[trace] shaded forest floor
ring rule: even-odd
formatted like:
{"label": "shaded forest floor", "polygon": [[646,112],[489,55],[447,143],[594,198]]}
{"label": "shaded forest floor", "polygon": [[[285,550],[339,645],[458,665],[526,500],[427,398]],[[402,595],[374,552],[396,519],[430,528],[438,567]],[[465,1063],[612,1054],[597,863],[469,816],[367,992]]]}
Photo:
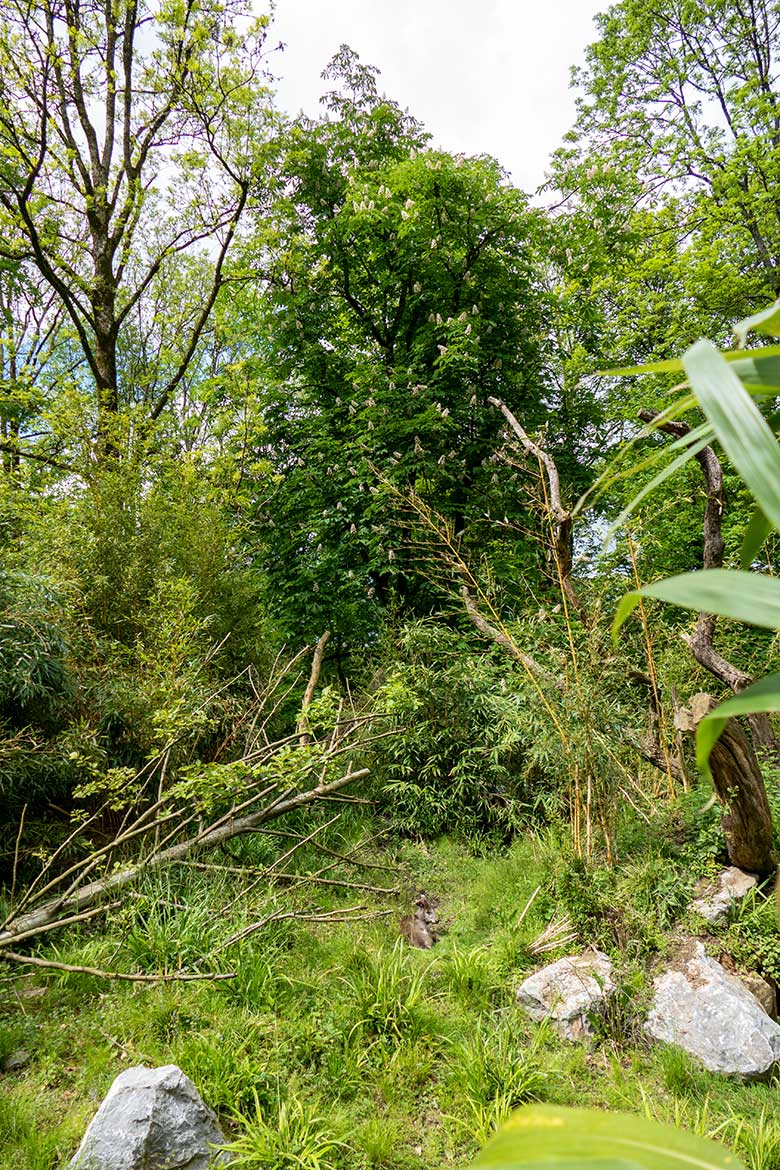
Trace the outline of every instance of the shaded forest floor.
{"label": "shaded forest floor", "polygon": [[[512,1107],[527,1099],[640,1111],[719,1138],[736,1149],[752,1170],[780,1169],[780,1097],[774,1084],[740,1084],[706,1073],[677,1051],[647,1044],[640,1026],[653,968],[679,932],[703,927],[687,909],[695,877],[715,870],[721,845],[716,811],[700,812],[706,796],[695,792],[645,819],[631,813],[618,834],[621,864],[613,868],[573,860],[563,830],[520,836],[509,847],[472,848],[451,838],[427,843],[383,837],[363,855],[385,870],[335,866],[329,879],[399,887],[392,897],[329,886],[307,894],[295,882],[278,891],[279,906],[353,907],[359,902],[380,915],[350,924],[277,920],[241,944],[218,948],[251,919],[251,906],[232,906],[230,871],[179,866],[137,890],[107,928],[65,932],[38,953],[62,961],[129,971],[189,968],[235,970],[238,978],[221,983],[111,984],[80,975],[36,972],[0,984],[0,1064],[21,1050],[23,1067],[0,1074],[0,1167],[4,1170],[53,1170],[68,1163],[90,1118],[117,1073],[134,1064],[179,1064],[251,1159],[244,1164],[280,1170],[419,1170],[466,1161]],[[524,976],[546,962],[589,943],[603,948],[616,960],[620,990],[596,1037],[586,1046],[568,1044],[518,1010],[514,992]],[[735,922],[710,936],[712,948],[729,951],[740,965],[780,976],[780,934],[770,900],[758,897],[743,905]],[[400,940],[398,922],[419,889],[438,896],[444,934],[432,951],[415,951]],[[338,851],[371,837],[380,826],[350,809],[327,840]],[[578,942],[535,956],[533,945],[545,927],[568,918]],[[214,863],[265,865],[267,845],[255,838],[233,843],[231,855],[208,858]],[[303,848],[292,860],[302,874],[313,861]]]}

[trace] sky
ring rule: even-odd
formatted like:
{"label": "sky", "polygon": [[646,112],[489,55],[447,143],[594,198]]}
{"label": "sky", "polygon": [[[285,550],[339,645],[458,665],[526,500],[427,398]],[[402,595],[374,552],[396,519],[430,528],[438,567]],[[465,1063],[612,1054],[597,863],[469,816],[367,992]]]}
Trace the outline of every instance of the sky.
{"label": "sky", "polygon": [[549,158],[574,120],[574,96],[569,87],[570,68],[583,61],[585,47],[596,38],[593,15],[608,8],[608,0],[276,0],[276,13],[269,41],[284,41],[286,49],[272,58],[280,106],[290,113],[319,114],[319,98],[328,86],[320,80],[321,71],[343,42],[358,52],[363,62],[381,68],[380,88],[424,123],[433,136],[433,145],[455,152],[492,154],[506,168],[517,186],[531,193],[542,183]]}

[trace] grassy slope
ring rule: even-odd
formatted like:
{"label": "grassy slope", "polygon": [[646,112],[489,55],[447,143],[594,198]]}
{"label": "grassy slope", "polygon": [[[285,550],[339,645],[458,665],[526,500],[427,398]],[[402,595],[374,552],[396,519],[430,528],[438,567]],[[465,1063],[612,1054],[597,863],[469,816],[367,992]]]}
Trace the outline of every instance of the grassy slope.
{"label": "grassy slope", "polygon": [[[67,1164],[94,1109],[119,1071],[136,1063],[181,1065],[248,1156],[243,1165],[309,1170],[437,1167],[466,1159],[510,1108],[528,1098],[649,1112],[734,1143],[754,1170],[780,1170],[780,1103],[775,1086],[735,1084],[703,1073],[676,1052],[648,1048],[635,1021],[647,991],[647,965],[684,920],[691,873],[713,852],[711,830],[701,824],[693,847],[681,813],[652,825],[629,823],[623,834],[623,865],[584,873],[555,836],[519,839],[510,849],[480,857],[451,839],[427,845],[396,842],[373,857],[402,871],[404,894],[392,900],[359,894],[362,901],[393,913],[354,925],[274,924],[222,957],[223,964],[239,971],[236,981],[221,984],[107,985],[82,976],[36,975],[0,985],[0,1058],[22,1046],[32,1057],[25,1069],[0,1076],[0,1167],[4,1170],[49,1170]],[[72,933],[45,952],[70,961],[143,971],[194,963],[252,917],[253,907],[228,907],[236,892],[230,874],[181,869],[135,896],[111,935]],[[523,975],[541,964],[527,946],[555,914],[571,914],[583,942],[597,942],[618,958],[624,990],[604,1025],[604,1034],[589,1047],[569,1045],[528,1020],[514,1005],[514,990]],[[416,887],[440,895],[447,932],[433,952],[414,951],[398,942],[398,915]],[[320,907],[355,905],[355,891],[332,889],[316,896]],[[755,936],[755,912],[729,936],[749,951]],[[249,840],[240,846],[245,862],[265,863]],[[394,876],[372,869],[362,879],[391,886]],[[340,830],[355,839],[367,830],[354,820]],[[345,867],[328,875],[356,881],[361,875]],[[520,922],[523,909],[538,885],[541,890]]]}

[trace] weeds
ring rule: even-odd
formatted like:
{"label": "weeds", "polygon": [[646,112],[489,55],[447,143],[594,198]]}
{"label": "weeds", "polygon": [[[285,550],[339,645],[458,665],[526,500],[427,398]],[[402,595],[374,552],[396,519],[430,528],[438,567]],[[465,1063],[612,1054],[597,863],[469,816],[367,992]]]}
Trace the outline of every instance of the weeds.
{"label": "weeds", "polygon": [[391,951],[379,951],[375,958],[366,953],[356,953],[353,960],[353,970],[343,976],[341,981],[352,1004],[352,1024],[349,1035],[350,1039],[371,1037],[398,1041],[402,1039],[420,1035],[424,1029],[425,1017],[423,1006],[425,990],[424,975],[421,970],[410,969],[403,943],[399,938]]}
{"label": "weeds", "polygon": [[315,1113],[311,1106],[293,1093],[279,1102],[276,1111],[264,1116],[259,1098],[255,1094],[255,1108],[252,1114],[236,1113],[236,1119],[242,1130],[239,1137],[224,1147],[231,1155],[230,1165],[236,1170],[331,1170],[336,1165],[339,1152],[350,1148],[337,1138],[325,1118]]}
{"label": "weeds", "polygon": [[497,1020],[480,1021],[471,1037],[454,1045],[451,1081],[466,1104],[471,1119],[478,1120],[483,1129],[525,1101],[542,1098],[547,1090],[549,1078],[540,1058],[540,1048],[545,1039],[545,1029],[539,1029],[534,1039],[524,1044],[522,1036],[523,1022],[514,1016]]}

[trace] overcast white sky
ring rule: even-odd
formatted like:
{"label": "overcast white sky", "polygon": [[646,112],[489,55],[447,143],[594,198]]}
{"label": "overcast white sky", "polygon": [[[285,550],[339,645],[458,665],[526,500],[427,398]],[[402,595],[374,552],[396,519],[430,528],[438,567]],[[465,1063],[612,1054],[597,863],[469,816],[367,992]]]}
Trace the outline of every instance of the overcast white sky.
{"label": "overcast white sky", "polygon": [[585,46],[595,39],[593,15],[608,8],[608,0],[278,0],[270,41],[282,40],[288,47],[274,58],[272,68],[278,76],[279,105],[291,113],[318,114],[318,100],[326,87],[319,75],[342,42],[351,45],[365,63],[380,67],[382,90],[421,120],[434,137],[434,145],[471,154],[484,152],[494,155],[512,174],[515,185],[532,192],[543,180],[548,158],[574,120],[574,98],[568,87],[570,66],[582,62]]}

